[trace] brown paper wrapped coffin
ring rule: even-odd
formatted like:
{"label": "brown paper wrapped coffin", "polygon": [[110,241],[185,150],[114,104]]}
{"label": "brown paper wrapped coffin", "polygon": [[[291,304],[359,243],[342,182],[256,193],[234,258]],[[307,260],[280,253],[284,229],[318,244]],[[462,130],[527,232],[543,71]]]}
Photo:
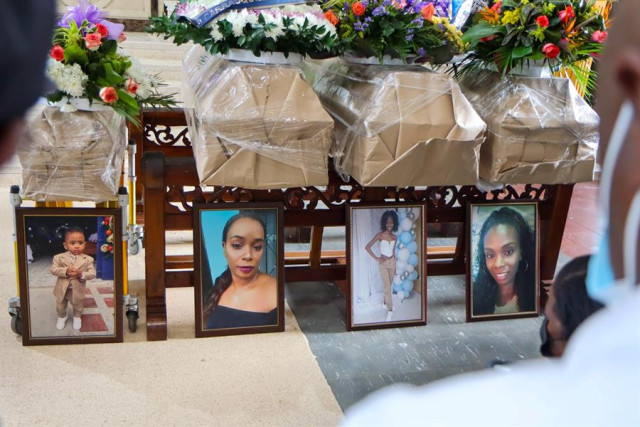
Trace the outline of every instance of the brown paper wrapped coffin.
{"label": "brown paper wrapped coffin", "polygon": [[406,186],[476,184],[478,177],[479,151],[486,125],[463,95],[456,82],[446,75],[436,74],[418,66],[396,67],[354,64],[337,60],[314,66],[314,62],[307,65],[306,75],[312,75],[315,89],[326,109],[336,120],[332,151],[339,171],[366,186]]}
{"label": "brown paper wrapped coffin", "polygon": [[240,186],[245,188],[262,189],[320,185],[328,184],[328,155],[334,121],[323,109],[311,87],[303,80],[297,67],[286,65],[271,65],[234,62],[205,54],[198,45],[187,54],[184,61],[186,76],[185,109],[200,181],[208,185]]}
{"label": "brown paper wrapped coffin", "polygon": [[496,73],[483,72],[477,75],[467,76],[460,82],[464,92],[488,125],[487,139],[481,148],[480,161],[480,178],[490,183],[535,183],[548,184],[592,181],[598,141],[598,116],[577,93],[570,79],[514,77],[503,79]]}
{"label": "brown paper wrapped coffin", "polygon": [[69,201],[73,200],[98,202],[113,200],[116,196],[122,168],[125,148],[125,120],[113,111],[79,111],[71,113],[63,113],[56,107],[38,106],[30,115],[27,131],[28,143],[18,147],[18,155],[23,168],[22,195],[28,199],[38,201]]}

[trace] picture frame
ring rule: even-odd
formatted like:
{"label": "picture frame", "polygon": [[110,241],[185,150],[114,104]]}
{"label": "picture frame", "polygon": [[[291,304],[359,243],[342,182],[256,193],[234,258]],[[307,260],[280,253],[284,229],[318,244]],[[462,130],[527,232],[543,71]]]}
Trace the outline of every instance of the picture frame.
{"label": "picture frame", "polygon": [[[282,203],[265,203],[194,204],[194,281],[195,289],[196,337],[206,337],[284,331],[284,229],[283,225],[284,211]],[[228,238],[224,242],[223,234]]]}
{"label": "picture frame", "polygon": [[[28,207],[15,209],[18,275],[23,326],[23,345],[78,344],[123,342],[123,267],[121,210],[109,208],[86,208]],[[81,245],[79,236],[84,236],[85,244]],[[75,317],[81,319],[76,325]]]}
{"label": "picture frame", "polygon": [[540,284],[539,275],[540,265],[538,203],[534,201],[481,201],[467,203],[466,230],[466,315],[468,322],[487,320],[538,316],[540,311]]}
{"label": "picture frame", "polygon": [[427,303],[426,222],[427,212],[425,203],[398,202],[400,203],[356,203],[347,205],[346,231],[347,237],[347,279],[348,283],[347,308],[347,330],[357,330],[409,326],[426,325]]}

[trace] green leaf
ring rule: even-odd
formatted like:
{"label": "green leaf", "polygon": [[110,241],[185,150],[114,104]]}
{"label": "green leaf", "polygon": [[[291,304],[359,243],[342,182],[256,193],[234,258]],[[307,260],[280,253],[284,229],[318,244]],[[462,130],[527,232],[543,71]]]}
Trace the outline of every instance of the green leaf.
{"label": "green leaf", "polygon": [[113,70],[111,63],[106,62],[103,65],[104,70],[105,74],[104,78],[110,85],[114,85],[114,86],[124,81],[124,78]]}
{"label": "green leaf", "polygon": [[533,50],[532,46],[519,46],[515,48],[514,48],[511,55],[513,59],[517,59],[525,57],[529,55],[533,52]]}
{"label": "green leaf", "polygon": [[488,36],[499,33],[505,30],[505,27],[497,26],[492,25],[486,22],[480,22],[469,29],[462,37],[463,42],[468,43],[477,43],[481,39]]}
{"label": "green leaf", "polygon": [[71,64],[77,63],[81,65],[88,63],[88,58],[85,52],[80,46],[76,45],[70,45],[65,49],[64,53],[65,63],[70,65]]}

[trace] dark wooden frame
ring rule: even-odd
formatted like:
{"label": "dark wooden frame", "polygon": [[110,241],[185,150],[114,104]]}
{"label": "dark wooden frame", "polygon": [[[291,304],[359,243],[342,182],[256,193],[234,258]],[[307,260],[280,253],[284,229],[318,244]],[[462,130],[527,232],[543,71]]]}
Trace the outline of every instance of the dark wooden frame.
{"label": "dark wooden frame", "polygon": [[[284,332],[284,313],[285,309],[284,294],[284,246],[283,207],[281,203],[226,203],[217,205],[211,204],[194,204],[193,208],[194,238],[194,261],[196,330],[196,337],[207,337],[233,335],[274,332]],[[278,321],[277,325],[218,329],[205,329],[203,320],[202,269],[202,238],[200,216],[201,211],[220,210],[249,210],[255,210],[259,209],[272,210],[276,211],[276,226],[277,240],[276,244],[277,254],[277,271],[278,293],[277,301],[278,313]]]}
{"label": "dark wooden frame", "polygon": [[[193,255],[166,255],[165,230],[192,230],[192,202],[223,203],[233,201],[237,202],[280,201],[285,205],[284,227],[312,227],[310,253],[291,256],[285,253],[285,282],[324,280],[336,281],[346,295],[346,269],[344,252],[322,250],[322,237],[324,226],[345,226],[345,204],[351,201],[381,202],[387,200],[421,202],[427,202],[429,224],[440,223],[462,223],[457,245],[446,250],[427,248],[429,275],[465,274],[465,210],[467,201],[496,200],[539,200],[539,219],[540,243],[545,249],[540,257],[540,277],[546,287],[553,279],[574,184],[543,185],[539,184],[507,185],[503,188],[485,192],[474,186],[436,186],[425,188],[363,187],[352,179],[346,183],[329,167],[329,184],[325,187],[312,187],[271,190],[253,190],[231,187],[200,188],[184,113],[181,109],[167,110],[145,110],[141,116],[142,128],[129,127],[130,135],[136,145],[136,167],[140,174],[137,208],[145,227],[146,259],[147,333],[148,340],[167,340],[166,287],[193,286]],[[541,307],[546,299],[546,292],[540,291]],[[330,209],[315,209],[321,203],[328,205]]]}
{"label": "dark wooden frame", "polygon": [[[467,322],[507,319],[531,317],[535,317],[539,315],[541,309],[540,298],[541,293],[540,268],[540,233],[539,206],[538,202],[532,200],[528,201],[515,201],[477,201],[467,203],[466,234],[465,244],[466,248],[466,316]],[[473,306],[472,279],[472,268],[474,255],[472,246],[473,208],[477,206],[491,206],[497,209],[501,207],[508,207],[516,205],[532,205],[535,210],[534,220],[535,256],[535,286],[536,286],[535,295],[538,296],[535,301],[535,311],[499,314],[479,315],[474,316],[472,310]]]}
{"label": "dark wooden frame", "polygon": [[[63,208],[38,207],[34,208],[16,208],[16,227],[18,270],[23,328],[23,345],[79,344],[98,343],[114,343],[123,341],[123,267],[121,210],[110,208]],[[113,220],[114,242],[114,277],[113,281],[114,293],[114,334],[102,336],[58,337],[32,337],[28,274],[28,264],[26,258],[26,237],[25,222],[27,217],[46,217],[44,216],[68,217],[94,217],[111,216]],[[54,303],[53,293],[50,303]],[[54,280],[52,275],[52,289]]]}
{"label": "dark wooden frame", "polygon": [[[345,295],[347,306],[347,330],[351,331],[356,330],[391,328],[405,326],[419,326],[426,325],[427,321],[427,264],[426,259],[427,237],[427,208],[425,203],[400,202],[396,203],[348,203],[346,211],[346,256],[348,291]],[[358,324],[353,324],[353,287],[352,268],[353,264],[352,247],[353,212],[357,209],[383,209],[406,208],[409,207],[417,207],[421,209],[421,237],[423,253],[420,256],[419,262],[422,268],[422,275],[419,279],[421,283],[421,319],[400,321],[394,320],[386,321],[378,323]]]}

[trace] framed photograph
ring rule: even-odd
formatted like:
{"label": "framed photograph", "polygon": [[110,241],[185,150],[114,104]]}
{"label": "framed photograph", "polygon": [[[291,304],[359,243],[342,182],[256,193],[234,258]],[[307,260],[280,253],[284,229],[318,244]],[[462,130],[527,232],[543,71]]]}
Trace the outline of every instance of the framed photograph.
{"label": "framed photograph", "polygon": [[349,204],[347,211],[347,259],[349,287],[347,314],[347,328],[351,330],[420,325],[426,325],[426,205],[418,203],[397,203],[393,204]]}
{"label": "framed photograph", "polygon": [[122,323],[122,230],[120,209],[90,208],[17,208],[16,212],[18,273],[23,321],[23,345],[123,342]]}
{"label": "framed photograph", "polygon": [[539,256],[538,207],[537,202],[515,202],[497,202],[469,203],[467,211],[467,284],[466,289],[467,321],[485,320],[534,316],[539,314]]}
{"label": "framed photograph", "polygon": [[194,204],[194,254],[196,337],[204,337],[269,332],[280,332],[284,330],[284,263],[283,206],[279,203],[227,203],[223,204]]}

